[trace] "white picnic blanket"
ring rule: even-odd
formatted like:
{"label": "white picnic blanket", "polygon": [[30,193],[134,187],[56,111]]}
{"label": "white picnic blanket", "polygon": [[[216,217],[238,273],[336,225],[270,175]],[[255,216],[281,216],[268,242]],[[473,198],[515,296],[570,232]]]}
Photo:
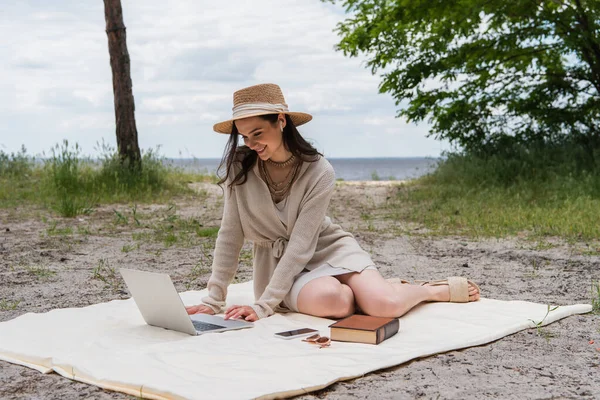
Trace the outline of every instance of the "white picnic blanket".
{"label": "white picnic blanket", "polygon": [[[456,349],[484,344],[533,326],[543,320],[548,310],[547,305],[520,301],[502,301],[487,299],[468,304],[428,303],[419,306],[400,319],[400,332],[380,345],[333,342],[331,347],[322,349],[300,340],[284,340],[273,337],[274,332],[303,327],[314,327],[327,336],[331,320],[296,314],[279,314],[260,320],[250,329],[194,336],[145,325],[133,299],[112,301],[81,308],[56,309],[42,314],[28,313],[0,324],[0,359],[48,373],[54,371],[68,378],[141,397],[156,399],[223,399],[278,398],[300,394],[323,388],[337,381],[357,377],[372,371],[397,365],[416,358]],[[250,304],[253,298],[251,282],[229,286],[229,304]],[[560,306],[546,316],[544,325],[568,316],[591,311],[591,305]],[[205,294],[205,290],[181,293],[184,304],[197,304]]]}

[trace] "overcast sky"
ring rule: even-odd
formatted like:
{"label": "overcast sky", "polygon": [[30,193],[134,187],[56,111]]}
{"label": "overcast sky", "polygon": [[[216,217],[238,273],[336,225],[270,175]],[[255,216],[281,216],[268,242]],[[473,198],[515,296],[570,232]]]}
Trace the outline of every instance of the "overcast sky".
{"label": "overcast sky", "polygon": [[[396,118],[396,107],[390,95],[378,93],[379,78],[365,68],[363,59],[349,59],[333,49],[339,39],[334,30],[336,23],[345,19],[343,9],[315,0],[268,0],[236,1],[180,0],[169,2],[154,0],[122,0],[131,64],[139,142],[142,150],[161,146],[161,154],[170,157],[216,158],[221,156],[227,136],[212,132],[212,124],[231,117],[232,95],[235,90],[259,83],[278,83],[281,87],[291,110],[312,113],[314,120],[300,128],[301,133],[329,157],[390,157],[437,156],[450,146],[426,137],[429,128],[426,123],[415,125]],[[112,85],[102,0],[2,0],[0,20],[0,151],[15,152],[24,144],[30,154],[40,154],[65,139],[80,145],[84,154],[95,155],[101,140],[115,147],[115,134]]]}

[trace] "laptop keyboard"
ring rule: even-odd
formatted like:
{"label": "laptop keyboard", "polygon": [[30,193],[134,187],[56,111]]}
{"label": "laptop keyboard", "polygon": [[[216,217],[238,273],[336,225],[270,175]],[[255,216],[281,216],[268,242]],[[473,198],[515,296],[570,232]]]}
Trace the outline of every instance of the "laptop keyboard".
{"label": "laptop keyboard", "polygon": [[225,327],[223,326],[217,325],[199,321],[193,320],[192,321],[192,322],[194,326],[197,331],[206,331],[210,330],[221,329]]}

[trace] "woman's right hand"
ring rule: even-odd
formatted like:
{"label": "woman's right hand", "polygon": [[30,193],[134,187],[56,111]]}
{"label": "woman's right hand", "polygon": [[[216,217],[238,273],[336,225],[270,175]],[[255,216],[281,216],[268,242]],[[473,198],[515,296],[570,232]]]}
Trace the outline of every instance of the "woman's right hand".
{"label": "woman's right hand", "polygon": [[201,313],[214,315],[215,313],[211,308],[203,304],[199,304],[201,305],[186,306],[186,310],[188,314],[188,315]]}

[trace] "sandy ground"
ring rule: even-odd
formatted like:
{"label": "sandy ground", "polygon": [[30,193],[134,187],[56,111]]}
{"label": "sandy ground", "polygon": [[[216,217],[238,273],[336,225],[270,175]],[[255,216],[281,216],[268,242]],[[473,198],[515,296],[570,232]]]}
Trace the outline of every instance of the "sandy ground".
{"label": "sandy ground", "polygon": [[[198,237],[195,230],[219,226],[222,207],[220,189],[208,184],[199,184],[197,197],[178,200],[174,205],[100,206],[92,215],[71,219],[57,218],[46,210],[26,208],[0,211],[0,321],[9,320],[27,312],[43,312],[60,307],[78,307],[128,296],[115,269],[122,266],[169,272],[179,291],[204,288],[209,275],[214,237]],[[397,276],[411,280],[443,277],[456,274],[469,276],[479,283],[485,297],[507,300],[515,299],[566,305],[591,302],[591,280],[600,280],[600,243],[568,243],[554,239],[535,241],[522,237],[498,239],[475,239],[430,236],[423,227],[396,221],[387,215],[397,187],[392,182],[382,183],[339,183],[329,213],[333,220],[352,232],[378,265],[385,277]],[[488,345],[440,354],[369,374],[361,378],[335,384],[323,390],[299,397],[303,399],[410,399],[414,398],[501,399],[600,398],[600,348],[600,316],[589,314],[566,318],[537,332],[533,329],[515,334]],[[0,361],[0,399],[124,399],[130,396],[71,381],[56,374],[45,375],[30,369]],[[249,280],[251,275],[251,247],[244,245],[237,281]]]}

